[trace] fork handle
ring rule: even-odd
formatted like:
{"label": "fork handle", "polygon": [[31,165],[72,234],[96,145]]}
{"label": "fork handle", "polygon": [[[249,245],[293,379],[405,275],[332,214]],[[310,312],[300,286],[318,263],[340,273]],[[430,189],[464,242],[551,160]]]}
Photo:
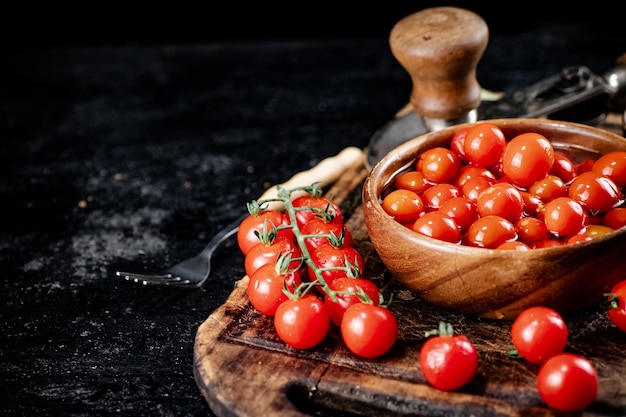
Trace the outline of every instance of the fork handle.
{"label": "fork handle", "polygon": [[[364,155],[362,150],[353,146],[351,146],[344,149],[334,156],[323,159],[315,166],[307,170],[299,172],[283,183],[269,188],[262,194],[258,200],[276,198],[278,194],[278,187],[289,189],[311,185],[312,183],[316,182],[323,188],[330,184],[334,183],[345,171],[359,161],[363,161]],[[277,201],[269,203],[269,208],[282,210],[284,207],[283,203]],[[300,194],[296,192],[290,197],[295,198]]]}

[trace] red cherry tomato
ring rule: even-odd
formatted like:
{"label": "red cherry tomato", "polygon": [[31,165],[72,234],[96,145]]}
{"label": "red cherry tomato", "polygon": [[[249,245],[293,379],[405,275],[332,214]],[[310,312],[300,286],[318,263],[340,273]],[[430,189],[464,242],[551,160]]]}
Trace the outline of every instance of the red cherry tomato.
{"label": "red cherry tomato", "polygon": [[501,244],[494,249],[507,250],[526,251],[530,249],[530,246],[523,242],[519,241],[509,241]]}
{"label": "red cherry tomato", "polygon": [[[344,277],[335,279],[330,285],[331,290],[339,293],[334,301],[329,294],[325,294],[325,304],[327,305],[331,320],[335,325],[340,326],[346,310],[354,304],[365,302],[370,302],[375,305],[378,305],[380,301],[380,292],[378,287],[370,280],[363,278],[355,278]],[[369,300],[362,300],[359,296],[360,293],[364,294]]]}
{"label": "red cherry tomato", "polygon": [[568,190],[568,196],[579,203],[588,211],[595,214],[600,213],[604,213],[620,204],[623,200],[623,194],[614,182],[610,178],[603,176],[597,172],[593,171],[589,171],[581,174],[574,178],[570,184]]}
{"label": "red cherry tomato", "polygon": [[615,151],[604,155],[597,159],[591,170],[611,179],[619,188],[626,188],[626,151]]}
{"label": "red cherry tomato", "polygon": [[576,165],[572,159],[567,155],[558,151],[554,151],[554,162],[551,168],[549,173],[558,177],[567,185],[574,177],[578,175],[578,171]]}
{"label": "red cherry tomato", "polygon": [[437,147],[426,150],[419,157],[418,163],[425,178],[429,181],[436,184],[452,182],[456,178],[461,165],[461,161],[455,153],[449,149],[444,147]]}
{"label": "red cherry tomato", "polygon": [[456,223],[453,219],[438,211],[431,211],[433,212],[428,212],[416,220],[412,228],[415,231],[426,236],[452,243],[459,243],[461,236],[458,225]]}
{"label": "red cherry tomato", "polygon": [[393,313],[383,306],[366,303],[358,303],[351,306],[345,311],[340,328],[343,341],[350,351],[359,356],[367,358],[374,358],[382,356],[390,350],[396,342],[398,334],[398,323]]}
{"label": "red cherry tomato", "polygon": [[508,183],[501,182],[492,185],[483,191],[478,197],[476,201],[477,210],[480,216],[497,215],[511,222],[515,222],[521,218],[524,212],[524,201],[521,194],[516,187]]}
{"label": "red cherry tomato", "polygon": [[469,227],[478,217],[478,212],[475,203],[464,197],[454,197],[444,202],[438,211],[453,219],[462,232],[465,232]]}
{"label": "red cherry tomato", "polygon": [[292,199],[292,205],[296,210],[295,215],[298,226],[301,227],[314,217],[320,217],[328,221],[334,221],[339,223],[343,223],[343,214],[339,206],[326,196],[304,195]]}
{"label": "red cherry tomato", "polygon": [[568,237],[579,233],[585,227],[588,216],[584,209],[580,203],[568,197],[559,197],[547,203],[543,211],[544,221],[548,230],[558,236],[563,236]]}
{"label": "red cherry tomato", "polygon": [[479,357],[476,348],[466,336],[452,334],[451,328],[446,331],[439,330],[435,335],[427,339],[420,350],[419,362],[421,370],[428,383],[440,390],[449,391],[463,387],[473,378],[477,370]]}
{"label": "red cherry tomato", "polygon": [[485,167],[477,165],[463,165],[460,169],[457,177],[454,183],[457,187],[462,188],[466,181],[471,178],[479,176],[486,177],[492,179],[494,183],[497,177],[491,171]]}
{"label": "red cherry tomato", "polygon": [[262,266],[268,263],[275,264],[280,254],[291,253],[294,260],[290,263],[290,268],[294,270],[299,269],[301,261],[294,258],[299,258],[301,254],[299,247],[295,241],[282,237],[280,237],[268,244],[261,241],[253,246],[244,257],[244,266],[246,274],[250,277],[258,269]]}
{"label": "red cherry tomato", "polygon": [[[364,270],[364,261],[362,256],[353,246],[343,246],[337,247],[329,243],[318,246],[310,255],[311,261],[319,268],[321,269],[320,274],[325,283],[330,286],[336,279],[344,277],[359,277],[363,276]],[[309,265],[308,269],[309,273],[309,277],[311,281],[319,281],[314,271]]]}
{"label": "red cherry tomato", "polygon": [[496,180],[486,176],[476,176],[465,179],[461,188],[461,193],[464,197],[473,202],[476,202],[479,196],[488,188],[492,185],[496,183]]}
{"label": "red cherry tomato", "polygon": [[519,135],[510,140],[507,144],[502,157],[502,169],[505,176],[515,185],[525,188],[544,177],[549,173],[554,162],[554,150],[550,141],[542,135],[532,132],[528,132]]}
{"label": "red cherry tomato", "polygon": [[598,377],[596,369],[590,361],[582,356],[569,353],[561,353],[550,358],[540,367],[536,379],[538,392],[543,401],[552,409],[564,412],[575,412],[582,411],[594,402],[597,396],[598,388]]}
{"label": "red cherry tomato", "polygon": [[512,324],[510,332],[513,344],[518,353],[525,359],[534,364],[541,364],[554,355],[562,352],[567,344],[569,333],[568,329],[561,315],[556,311],[550,308],[542,306],[537,306],[528,308],[521,312],[516,318]]}
{"label": "red cherry tomato", "polygon": [[444,202],[452,198],[456,197],[461,196],[460,190],[455,186],[451,184],[447,183],[442,183],[431,186],[422,193],[422,199],[426,206],[428,210],[435,210],[439,209]]}
{"label": "red cherry tomato", "polygon": [[426,207],[423,201],[419,195],[413,191],[405,189],[396,189],[387,194],[381,203],[381,205],[385,212],[399,222],[404,224],[413,222],[422,214],[426,211]]}
{"label": "red cherry tomato", "polygon": [[608,298],[606,302],[607,314],[612,323],[619,329],[624,332],[626,332],[626,280],[619,282],[612,287],[610,293],[606,294]]}
{"label": "red cherry tomato", "polygon": [[428,188],[434,184],[428,182],[421,171],[409,171],[399,175],[395,180],[395,184],[396,188],[401,189],[405,189],[413,191],[419,195]]}
{"label": "red cherry tomato", "polygon": [[506,140],[504,135],[500,128],[493,124],[486,122],[480,122],[471,126],[465,138],[463,149],[466,158],[469,162],[486,167],[492,166],[499,163],[503,155],[506,144]]}
{"label": "red cherry tomato", "polygon": [[567,187],[561,178],[555,175],[549,174],[541,179],[531,184],[528,188],[528,192],[538,197],[541,201],[546,202],[558,197],[567,196]]}
{"label": "red cherry tomato", "polygon": [[517,232],[513,224],[507,220],[499,216],[493,215],[478,218],[469,228],[465,237],[465,243],[471,246],[493,249],[508,241],[513,241],[517,239]]}
{"label": "red cherry tomato", "polygon": [[464,149],[464,144],[465,138],[471,127],[469,126],[459,130],[454,134],[450,144],[450,148],[457,156],[461,161],[465,162],[466,160]]}
{"label": "red cherry tomato", "polygon": [[247,291],[248,296],[251,303],[258,311],[265,315],[273,316],[280,304],[289,298],[284,292],[285,286],[292,294],[301,281],[300,273],[296,271],[289,271],[281,270],[280,266],[276,264],[265,264],[257,270],[250,276]]}
{"label": "red cherry tomato", "polygon": [[543,220],[533,217],[523,217],[514,224],[518,234],[518,239],[523,242],[530,245],[540,241],[547,240],[550,238],[548,230]]}
{"label": "red cherry tomato", "polygon": [[313,253],[317,247],[329,243],[329,238],[332,239],[334,237],[340,240],[343,234],[343,239],[342,246],[353,246],[353,241],[352,234],[348,228],[342,223],[334,221],[326,221],[320,218],[315,217],[301,227],[300,230],[301,234],[307,236],[304,240],[309,253]]}
{"label": "red cherry tomato", "polygon": [[[256,233],[271,232],[280,226],[286,226],[290,225],[288,217],[278,210],[264,210],[260,214],[247,216],[240,224],[237,233],[237,239],[239,247],[244,255],[256,244],[260,241]],[[292,228],[286,228],[276,232],[278,235],[292,239],[294,235]]]}
{"label": "red cherry tomato", "polygon": [[274,317],[274,325],[277,333],[281,340],[291,347],[298,349],[309,349],[321,343],[327,335],[330,324],[330,319],[328,311],[325,305],[321,299],[315,295],[309,293],[297,298],[291,298],[281,303],[276,310]]}
{"label": "red cherry tomato", "polygon": [[616,230],[622,227],[626,226],[626,208],[622,207],[618,207],[612,209],[605,213],[602,219],[602,222],[604,225]]}

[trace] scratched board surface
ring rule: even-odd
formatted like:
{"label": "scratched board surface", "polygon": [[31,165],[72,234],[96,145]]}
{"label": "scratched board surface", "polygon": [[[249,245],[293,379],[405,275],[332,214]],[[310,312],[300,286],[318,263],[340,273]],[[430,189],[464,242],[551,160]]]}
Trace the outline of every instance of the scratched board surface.
{"label": "scratched board surface", "polygon": [[[510,323],[453,314],[424,302],[393,280],[382,264],[368,238],[361,209],[361,188],[368,170],[359,163],[346,173],[328,193],[340,204],[357,248],[366,259],[365,274],[382,288],[386,300],[394,293],[390,308],[399,320],[399,338],[391,351],[377,359],[362,359],[352,354],[342,343],[338,327],[332,327],[329,336],[321,345],[304,352],[286,347],[275,334],[272,319],[261,315],[249,304],[246,293],[247,276],[238,281],[229,299],[199,327],[196,337],[194,356],[194,374],[199,388],[214,412],[220,416],[381,416],[548,416],[560,415],[545,407],[536,390],[535,376],[539,367],[523,360],[511,359],[507,354],[513,347],[510,341]],[[600,308],[591,308],[564,316],[571,334],[566,351],[584,355],[592,361],[599,373],[599,390],[597,399],[581,416],[626,416],[626,360],[624,354],[626,334],[614,328]],[[479,368],[473,380],[461,389],[451,392],[438,391],[426,383],[418,363],[419,351],[425,340],[425,332],[436,328],[441,320],[451,323],[456,333],[467,335],[479,351]]]}

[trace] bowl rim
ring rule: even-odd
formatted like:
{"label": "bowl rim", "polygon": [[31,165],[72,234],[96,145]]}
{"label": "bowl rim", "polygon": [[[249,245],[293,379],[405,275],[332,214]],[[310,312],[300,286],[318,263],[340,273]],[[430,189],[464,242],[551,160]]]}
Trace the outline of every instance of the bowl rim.
{"label": "bowl rim", "polygon": [[[506,118],[504,119],[491,119],[454,125],[432,132],[428,132],[413,138],[399,145],[381,158],[374,166],[367,176],[363,188],[363,203],[366,203],[366,195],[373,196],[367,202],[379,217],[388,218],[388,226],[399,232],[410,230],[387,215],[382,206],[380,200],[381,193],[398,173],[408,168],[422,151],[429,148],[421,149],[419,145],[443,138],[450,137],[457,131],[467,126],[471,126],[479,122],[488,122],[504,128],[518,127],[522,129],[526,127],[537,127],[564,130],[571,134],[581,133],[592,134],[602,140],[611,142],[619,141],[626,151],[626,139],[616,133],[596,127],[579,123],[546,119],[522,118]],[[505,250],[490,248],[484,248],[448,242],[430,237],[414,232],[410,235],[412,239],[418,241],[424,246],[455,254],[464,253],[476,255],[492,255],[521,258],[527,257],[532,258],[538,253],[544,253],[548,251],[554,254],[565,251],[580,249],[607,241],[626,234],[626,225],[604,235],[572,245],[565,244],[560,246],[543,248],[533,248],[527,251]],[[390,175],[383,177],[388,171],[392,171]]]}

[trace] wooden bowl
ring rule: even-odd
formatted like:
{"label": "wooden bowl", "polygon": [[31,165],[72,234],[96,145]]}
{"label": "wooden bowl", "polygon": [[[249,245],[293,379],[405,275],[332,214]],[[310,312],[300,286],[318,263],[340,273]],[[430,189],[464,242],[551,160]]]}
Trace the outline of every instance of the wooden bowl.
{"label": "wooden bowl", "polygon": [[[419,136],[395,148],[376,164],[366,179],[363,190],[363,206],[364,218],[371,242],[386,267],[398,281],[424,300],[453,312],[487,318],[513,320],[523,309],[537,305],[549,306],[564,314],[599,302],[615,283],[626,278],[626,226],[590,241],[573,245],[524,251],[486,249],[444,242],[417,233],[400,224],[387,215],[380,204],[381,196],[397,174],[408,169],[420,154],[427,149],[438,146],[449,146],[454,133],[469,124],[463,124]],[[498,119],[489,121],[500,127],[508,139],[525,132],[539,133],[550,139],[555,149],[566,152],[576,160],[593,159],[612,151],[626,151],[626,139],[613,133],[586,125],[543,119]]]}

